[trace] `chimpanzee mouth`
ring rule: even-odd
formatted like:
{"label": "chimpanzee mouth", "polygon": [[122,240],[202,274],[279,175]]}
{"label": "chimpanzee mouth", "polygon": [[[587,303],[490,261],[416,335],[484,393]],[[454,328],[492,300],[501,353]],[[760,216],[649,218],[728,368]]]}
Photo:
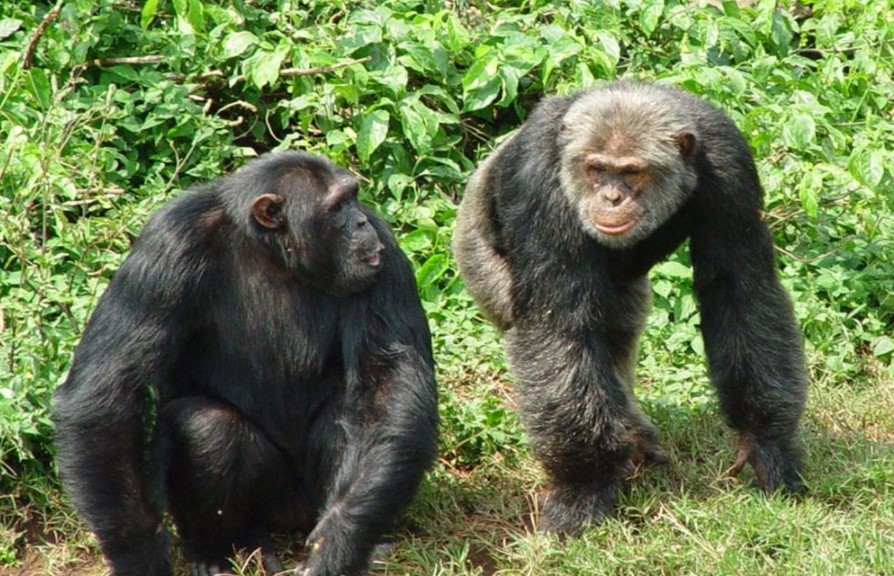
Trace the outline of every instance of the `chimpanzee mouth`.
{"label": "chimpanzee mouth", "polygon": [[371,267],[375,268],[380,266],[382,260],[380,252],[375,252],[371,254],[360,259],[366,264]]}
{"label": "chimpanzee mouth", "polygon": [[594,225],[598,231],[609,236],[617,236],[626,233],[636,222],[636,218],[619,225],[608,225],[597,223]]}

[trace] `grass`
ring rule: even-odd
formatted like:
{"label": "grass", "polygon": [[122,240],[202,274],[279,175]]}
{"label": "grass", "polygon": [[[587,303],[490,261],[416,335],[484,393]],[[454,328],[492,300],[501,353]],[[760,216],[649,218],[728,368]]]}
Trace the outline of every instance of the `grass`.
{"label": "grass", "polygon": [[[395,535],[394,551],[375,568],[374,573],[484,576],[609,574],[614,576],[719,574],[724,575],[894,575],[894,382],[882,371],[867,367],[868,378],[858,383],[815,376],[802,433],[808,453],[806,470],[809,494],[801,499],[765,496],[750,486],[750,470],[739,479],[725,479],[723,472],[733,457],[734,434],[723,426],[713,403],[646,404],[672,459],[667,466],[640,471],[631,479],[616,516],[577,539],[560,540],[531,530],[544,477],[522,441],[521,431],[511,408],[511,385],[496,356],[497,367],[487,360],[467,367],[453,361],[441,369],[443,412],[447,419],[442,456]],[[16,568],[0,569],[2,575],[48,574],[99,575],[105,571],[91,537],[73,516],[55,488],[39,477],[0,501],[0,554],[18,554]],[[446,445],[463,433],[448,419],[471,402],[476,413],[501,415],[497,426],[506,442],[468,432],[460,445]],[[266,576],[253,555],[242,555],[233,574],[244,576]],[[300,535],[283,535],[278,540],[290,562],[300,559]],[[484,345],[483,358],[497,348],[496,335],[485,329],[473,345]],[[817,368],[820,356],[810,362]]]}

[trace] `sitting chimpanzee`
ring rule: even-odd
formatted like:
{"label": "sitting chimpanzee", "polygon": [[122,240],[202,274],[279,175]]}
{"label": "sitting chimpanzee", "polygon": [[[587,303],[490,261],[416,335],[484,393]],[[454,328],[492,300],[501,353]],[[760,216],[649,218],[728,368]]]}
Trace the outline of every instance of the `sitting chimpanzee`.
{"label": "sitting chimpanzee", "polygon": [[239,171],[170,202],[153,216],[100,300],[76,351],[68,378],[55,395],[53,412],[60,469],[66,491],[97,537],[114,575],[171,575],[163,513],[169,511],[197,576],[219,573],[234,549],[260,547],[268,570],[282,568],[270,545],[270,531],[294,526],[309,531],[306,575],[333,576],[363,572],[375,545],[409,503],[436,452],[436,393],[430,337],[410,266],[384,222],[357,200],[358,182],[350,173],[319,157],[293,152],[264,155]]}
{"label": "sitting chimpanzee", "polygon": [[458,217],[453,248],[468,288],[487,316],[503,331],[510,364],[517,378],[518,405],[534,451],[549,473],[551,485],[540,522],[542,528],[573,534],[611,511],[626,471],[640,462],[665,459],[654,428],[632,398],[636,350],[649,305],[648,270],[688,238],[707,357],[726,419],[740,434],[739,452],[730,472],[736,473],[749,461],[762,488],[801,491],[801,454],[796,431],[808,391],[802,344],[787,295],[776,276],[771,234],[761,219],[761,187],[749,147],[732,121],[710,104],[682,91],[653,84],[620,81],[543,102],[516,134],[502,144],[478,169],[469,181]]}

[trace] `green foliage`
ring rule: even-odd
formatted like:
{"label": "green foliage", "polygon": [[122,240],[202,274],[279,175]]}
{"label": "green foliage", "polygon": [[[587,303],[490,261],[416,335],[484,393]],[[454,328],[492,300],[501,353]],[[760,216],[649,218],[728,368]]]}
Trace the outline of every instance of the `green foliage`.
{"label": "green foliage", "polygon": [[[815,388],[847,405],[850,392],[879,389],[878,406],[890,406],[894,360],[894,79],[894,7],[886,0],[735,1],[619,0],[432,1],[182,0],[32,2],[0,0],[0,462],[0,492],[10,491],[24,475],[51,477],[50,393],[63,377],[84,322],[151,211],[184,188],[238,167],[248,157],[273,149],[299,148],[329,156],[363,177],[363,197],[387,217],[411,259],[435,339],[441,381],[442,463],[436,481],[456,491],[465,474],[499,475],[507,493],[524,501],[517,479],[500,477],[502,462],[531,466],[512,404],[498,335],[478,314],[456,273],[448,246],[457,204],[468,174],[498,141],[519,125],[539,99],[621,75],[655,79],[681,86],[710,100],[732,116],[752,144],[766,191],[766,216],[779,246],[779,267],[804,331]],[[755,503],[751,526],[733,518],[705,519],[697,502],[653,509],[633,494],[630,506],[643,505],[655,545],[614,525],[593,533],[600,560],[558,558],[542,541],[513,543],[497,555],[505,565],[563,566],[566,573],[768,573],[785,557],[790,566],[823,567],[804,555],[804,542],[773,531]],[[649,412],[680,443],[705,442],[676,427],[677,418],[716,420],[706,373],[686,249],[652,271],[655,301],[640,355],[641,395]],[[474,573],[478,549],[449,540],[442,544],[454,560],[434,567],[426,554],[400,559],[420,573]],[[885,538],[871,520],[867,539],[848,534],[849,547],[879,574],[889,567],[874,551]],[[692,533],[710,542],[730,540],[731,547],[708,544],[671,559],[673,537]],[[821,525],[821,511],[811,508],[801,517],[781,505],[784,526]],[[894,432],[891,417],[867,402],[860,409],[876,418],[877,434],[891,442]],[[891,477],[878,467],[866,471],[865,483],[891,494]],[[423,506],[455,501],[435,488]],[[14,549],[0,544],[0,564],[13,562]],[[726,522],[738,527],[734,535],[718,536]],[[747,542],[744,558],[727,551]],[[852,494],[842,471],[842,500]],[[838,416],[821,424],[836,429]],[[823,485],[825,499],[839,498]]]}

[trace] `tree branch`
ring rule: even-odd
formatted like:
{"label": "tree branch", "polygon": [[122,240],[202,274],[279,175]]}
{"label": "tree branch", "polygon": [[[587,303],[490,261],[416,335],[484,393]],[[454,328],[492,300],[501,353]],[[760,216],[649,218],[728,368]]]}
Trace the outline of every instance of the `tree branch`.
{"label": "tree branch", "polygon": [[23,58],[22,69],[29,69],[32,65],[33,57],[38,43],[44,34],[47,28],[58,15],[60,10],[61,1],[55,5],[44,17],[39,25],[35,30],[30,39]]}

